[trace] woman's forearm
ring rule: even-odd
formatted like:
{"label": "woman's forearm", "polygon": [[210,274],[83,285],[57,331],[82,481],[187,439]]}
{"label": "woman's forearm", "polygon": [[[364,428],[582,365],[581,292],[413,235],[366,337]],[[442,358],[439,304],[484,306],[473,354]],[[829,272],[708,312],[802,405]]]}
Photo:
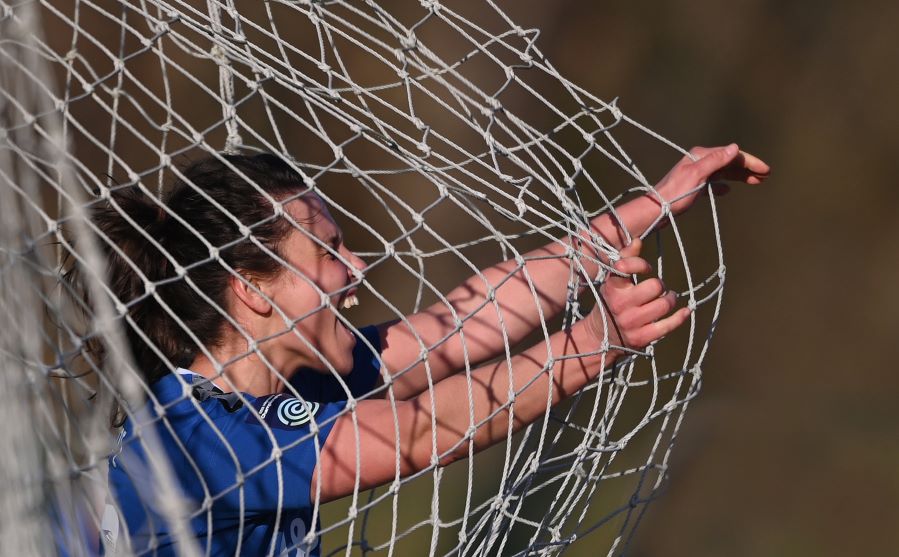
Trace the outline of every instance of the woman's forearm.
{"label": "woman's forearm", "polygon": [[[501,356],[507,346],[515,346],[540,325],[558,315],[564,308],[569,295],[569,282],[572,262],[568,255],[573,240],[567,238],[551,242],[522,256],[520,261],[513,259],[496,264],[471,277],[447,294],[445,300],[407,318],[409,324],[398,322],[391,325],[385,334],[385,360],[392,371],[406,371],[394,379],[394,394],[399,399],[408,399],[428,389],[428,372],[433,384],[466,367],[466,355],[469,366]],[[617,217],[605,212],[591,222],[592,231],[617,250],[626,244],[625,228],[631,237],[640,236],[657,221],[660,213],[660,204],[646,195],[622,205],[616,209]],[[587,253],[575,263],[575,270],[583,277],[594,277],[598,271],[598,262],[585,240],[574,246],[574,253]],[[411,365],[420,356],[422,344],[428,351],[428,371],[423,362]],[[456,318],[462,323],[457,327]]]}
{"label": "woman's forearm", "polygon": [[[476,452],[506,438],[512,429],[512,433],[533,422],[546,413],[547,409],[570,396],[594,379],[620,355],[618,351],[600,352],[600,342],[582,320],[569,329],[554,333],[547,342],[540,342],[513,358],[477,368],[467,377],[460,374],[446,379],[418,398],[422,421],[433,422],[436,428],[436,453],[441,456],[441,464],[468,456],[469,443],[473,443]],[[430,428],[424,436],[427,440],[427,457],[431,458],[430,443]],[[436,413],[432,418],[431,407]]]}
{"label": "woman's forearm", "polygon": [[[469,377],[459,374],[437,383],[433,388],[408,401],[366,400],[358,402],[354,411],[337,419],[323,448],[313,480],[312,494],[323,502],[386,483],[422,470],[437,462],[444,465],[468,455],[471,442],[477,452],[507,437],[511,430],[515,431],[539,418],[548,408],[572,394],[592,380],[618,356],[618,352],[599,353],[601,342],[583,319],[569,329],[552,335],[548,342],[540,342],[510,360],[482,366],[472,371]],[[314,486],[320,481],[321,490]]]}
{"label": "woman's forearm", "polygon": [[629,239],[643,236],[645,232],[658,223],[661,212],[661,204],[659,200],[649,195],[643,195],[615,208],[614,212],[606,212],[594,218],[591,222],[591,229],[607,243],[616,249],[620,249],[629,243]]}

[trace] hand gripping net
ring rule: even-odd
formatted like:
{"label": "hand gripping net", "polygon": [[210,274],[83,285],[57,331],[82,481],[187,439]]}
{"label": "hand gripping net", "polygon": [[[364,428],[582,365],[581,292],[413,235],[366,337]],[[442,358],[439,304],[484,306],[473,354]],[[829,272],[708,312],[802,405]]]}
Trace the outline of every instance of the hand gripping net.
{"label": "hand gripping net", "polygon": [[[577,234],[588,219],[635,195],[654,195],[655,176],[644,176],[628,152],[664,151],[671,163],[684,151],[560,75],[537,47],[538,30],[519,27],[494,3],[267,2],[118,0],[2,1],[0,5],[0,306],[0,398],[3,488],[0,492],[0,538],[9,554],[47,555],[64,546],[70,555],[86,554],[104,525],[106,457],[115,449],[107,415],[112,401],[141,401],[146,392],[122,339],[123,302],[105,298],[97,232],[85,219],[84,205],[112,187],[139,183],[147,192],[159,193],[182,165],[206,152],[265,150],[287,157],[329,203],[351,243],[371,266],[359,289],[368,319],[386,321],[418,310],[480,267],[519,255],[548,241]],[[690,400],[699,390],[702,364],[720,307],[724,270],[714,202],[690,217],[706,227],[690,264],[677,220],[655,236],[652,256],[667,285],[697,310],[683,331],[603,372],[600,379],[509,440],[447,468],[435,467],[318,509],[325,555],[536,555],[622,553],[665,477],[674,440]],[[203,548],[187,539],[184,511],[165,461],[157,461],[158,502],[187,554],[201,555]],[[59,287],[59,267],[67,255],[92,272],[88,287],[100,302],[86,315]],[[110,358],[102,370],[74,363],[87,334],[105,339]],[[539,341],[564,325],[561,319],[544,322],[531,341]],[[577,319],[586,312],[572,295],[563,320]],[[150,427],[139,434],[147,448],[158,443]],[[592,246],[614,258],[615,250],[596,237]],[[582,280],[571,257],[571,291]]]}

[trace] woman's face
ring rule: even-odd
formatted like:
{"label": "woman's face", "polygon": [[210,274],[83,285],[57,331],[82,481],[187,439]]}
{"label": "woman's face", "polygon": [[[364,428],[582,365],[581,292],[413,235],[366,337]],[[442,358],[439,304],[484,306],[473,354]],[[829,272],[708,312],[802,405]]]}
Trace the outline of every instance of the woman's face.
{"label": "woman's face", "polygon": [[[313,193],[285,204],[285,209],[303,230],[292,229],[281,243],[279,250],[283,257],[293,268],[285,268],[269,283],[268,295],[285,316],[296,323],[293,331],[282,334],[274,340],[303,366],[330,373],[332,369],[340,374],[348,374],[352,368],[352,350],[357,339],[337,317],[343,306],[356,304],[355,269],[362,270],[366,264],[344,245],[341,231],[322,199]],[[275,309],[272,322],[279,322],[280,330],[269,331],[270,335],[285,332],[286,327]]]}

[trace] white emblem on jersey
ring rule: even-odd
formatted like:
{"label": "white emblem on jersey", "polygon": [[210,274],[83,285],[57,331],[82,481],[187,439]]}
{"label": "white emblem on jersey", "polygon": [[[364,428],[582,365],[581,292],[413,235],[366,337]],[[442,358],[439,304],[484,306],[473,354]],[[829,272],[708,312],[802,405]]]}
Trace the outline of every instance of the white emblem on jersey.
{"label": "white emblem on jersey", "polygon": [[290,426],[300,426],[306,424],[319,411],[319,404],[315,402],[304,402],[298,399],[292,398],[281,402],[277,409],[278,419],[284,424]]}
{"label": "white emblem on jersey", "polygon": [[286,528],[287,532],[282,530],[278,534],[278,540],[277,547],[281,548],[278,554],[281,557],[305,557],[319,546],[320,540],[319,536],[315,536],[312,540],[310,544],[303,543],[307,533],[306,523],[300,518],[294,518]]}
{"label": "white emblem on jersey", "polygon": [[262,405],[259,411],[260,418],[265,419],[272,405],[276,400],[282,396],[281,394],[277,394],[269,397]]}
{"label": "white emblem on jersey", "polygon": [[106,551],[106,555],[114,555],[119,534],[119,530],[120,524],[118,515],[114,507],[110,504],[106,504],[104,510],[100,525],[101,539]]}

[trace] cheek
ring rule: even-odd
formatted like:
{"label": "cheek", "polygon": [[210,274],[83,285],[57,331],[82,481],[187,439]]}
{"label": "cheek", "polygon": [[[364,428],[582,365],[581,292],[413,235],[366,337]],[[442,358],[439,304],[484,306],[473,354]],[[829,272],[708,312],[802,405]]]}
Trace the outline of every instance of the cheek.
{"label": "cheek", "polygon": [[307,315],[321,305],[321,298],[315,288],[302,278],[294,276],[290,276],[284,280],[277,292],[277,296],[274,300],[282,311],[290,318],[296,318],[303,315]]}
{"label": "cheek", "polygon": [[334,261],[329,265],[324,274],[322,283],[319,285],[326,294],[333,294],[347,285],[347,271],[345,266],[338,261]]}

